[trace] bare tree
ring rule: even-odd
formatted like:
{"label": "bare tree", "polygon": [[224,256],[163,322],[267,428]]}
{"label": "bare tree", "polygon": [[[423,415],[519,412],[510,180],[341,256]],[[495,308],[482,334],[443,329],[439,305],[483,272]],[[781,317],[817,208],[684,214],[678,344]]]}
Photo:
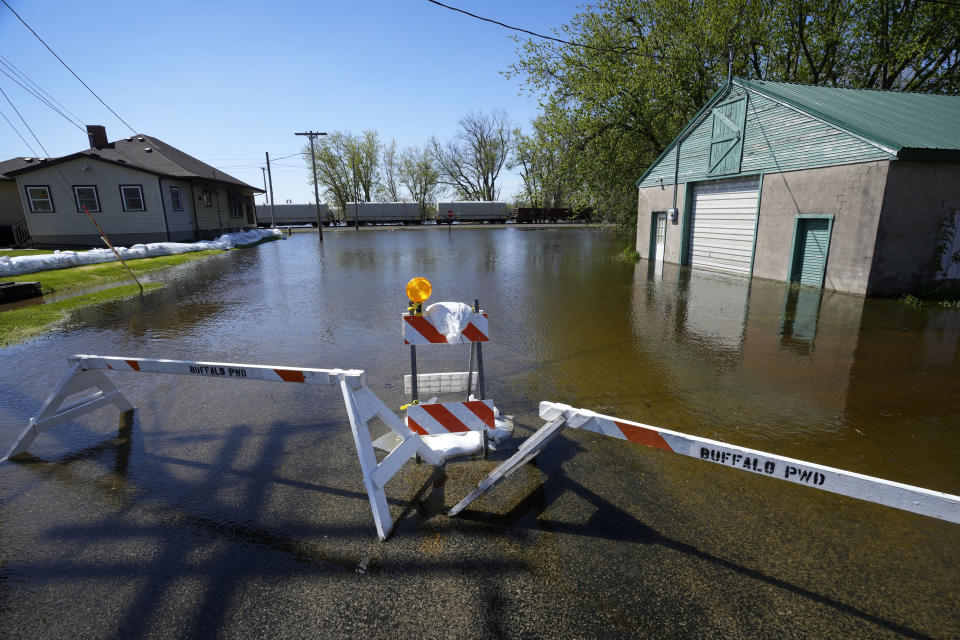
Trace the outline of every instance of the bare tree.
{"label": "bare tree", "polygon": [[401,201],[400,188],[400,163],[402,159],[398,153],[395,138],[387,145],[383,145],[382,149],[379,174],[380,182],[377,192],[377,199],[381,201],[396,202]]}
{"label": "bare tree", "polygon": [[425,219],[428,215],[432,202],[437,196],[440,176],[431,154],[428,149],[424,149],[414,146],[404,150],[400,156],[399,169],[399,180],[408,191],[412,200],[417,201],[421,219]]}
{"label": "bare tree", "polygon": [[451,188],[458,197],[470,200],[493,201],[500,195],[496,184],[499,174],[509,156],[513,139],[512,129],[507,114],[500,109],[489,114],[471,112],[459,120],[461,131],[449,142],[442,144],[433,136],[427,145],[439,171],[441,183]]}

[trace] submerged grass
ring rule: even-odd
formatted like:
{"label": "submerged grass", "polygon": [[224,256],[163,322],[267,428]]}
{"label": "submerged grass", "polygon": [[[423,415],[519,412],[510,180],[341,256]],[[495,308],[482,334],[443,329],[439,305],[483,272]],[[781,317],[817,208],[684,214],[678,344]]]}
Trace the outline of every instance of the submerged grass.
{"label": "submerged grass", "polygon": [[948,309],[960,309],[960,288],[953,286],[947,287],[939,287],[912,294],[905,294],[898,298],[898,302],[903,305],[917,310],[929,307]]}
{"label": "submerged grass", "polygon": [[[134,297],[139,293],[137,285],[133,284],[111,288],[51,303],[29,306],[0,313],[0,347],[4,347],[30,338],[45,332],[66,318],[69,312],[87,306]],[[151,283],[144,286],[146,292],[163,286],[158,283]]]}
{"label": "submerged grass", "polygon": [[[59,293],[73,289],[85,288],[118,281],[129,280],[129,275],[118,261],[73,267],[11,277],[4,280],[19,281],[40,282],[44,294]],[[135,275],[139,275],[167,268],[211,255],[224,253],[219,250],[207,250],[174,255],[127,260],[127,264]]]}
{"label": "submerged grass", "polygon": [[[0,348],[37,336],[65,319],[71,311],[84,307],[132,297],[140,292],[136,284],[125,284],[90,293],[71,297],[58,301],[18,308],[0,313]],[[11,277],[4,280],[39,282],[44,294],[67,292],[117,282],[130,280],[129,274],[118,261],[78,266]],[[127,264],[136,276],[168,268],[223,252],[219,250],[209,250],[174,255],[128,260]],[[145,292],[164,286],[159,283],[144,284]]]}
{"label": "submerged grass", "polygon": [[626,262],[631,263],[635,263],[639,261],[640,257],[639,253],[632,246],[628,246],[621,251],[619,255],[620,259]]}

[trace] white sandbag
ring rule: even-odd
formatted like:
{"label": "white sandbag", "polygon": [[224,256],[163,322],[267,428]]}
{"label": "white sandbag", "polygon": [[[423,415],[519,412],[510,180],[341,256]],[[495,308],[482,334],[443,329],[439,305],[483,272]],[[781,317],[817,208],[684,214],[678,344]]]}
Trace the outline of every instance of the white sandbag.
{"label": "white sandbag", "polygon": [[448,343],[458,343],[462,332],[469,323],[473,310],[468,304],[457,302],[439,302],[429,305],[423,313],[428,320],[446,339]]}
{"label": "white sandbag", "polygon": [[[207,250],[226,250],[255,243],[269,237],[282,237],[282,232],[278,229],[258,229],[248,231],[223,234],[218,239],[187,243],[163,242],[159,243],[137,244],[130,247],[116,247],[117,251],[124,260],[171,255]],[[0,256],[0,277],[5,277],[84,265],[108,262],[117,260],[116,255],[108,248],[94,248],[88,251],[56,251],[52,254],[27,255],[14,257]]]}

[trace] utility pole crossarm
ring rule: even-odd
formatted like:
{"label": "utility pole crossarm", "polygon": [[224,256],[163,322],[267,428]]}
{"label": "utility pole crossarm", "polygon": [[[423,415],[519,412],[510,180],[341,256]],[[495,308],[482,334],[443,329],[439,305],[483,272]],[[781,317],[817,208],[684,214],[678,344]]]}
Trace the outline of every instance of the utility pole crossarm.
{"label": "utility pole crossarm", "polygon": [[295,132],[295,135],[309,137],[310,143],[312,166],[315,195],[315,200],[317,215],[317,226],[320,240],[322,243],[323,237],[322,222],[318,191],[318,181],[316,167],[316,163],[314,142],[316,137],[328,135],[326,132],[317,132],[312,130],[305,132]]}

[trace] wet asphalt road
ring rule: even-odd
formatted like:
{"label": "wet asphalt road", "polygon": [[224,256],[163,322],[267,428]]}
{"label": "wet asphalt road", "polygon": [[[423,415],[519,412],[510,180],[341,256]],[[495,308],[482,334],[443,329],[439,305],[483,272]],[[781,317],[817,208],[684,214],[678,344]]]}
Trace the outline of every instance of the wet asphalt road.
{"label": "wet asphalt road", "polygon": [[[335,389],[116,374],[115,378],[139,409],[131,426],[117,429],[115,412],[104,410],[40,436],[26,461],[0,466],[0,636],[7,638],[261,637],[580,638],[955,638],[960,634],[960,527],[569,429],[539,457],[455,519],[444,514],[510,451],[483,460],[450,461],[444,470],[409,463],[386,488],[397,529],[385,543],[377,540],[341,398]],[[713,329],[719,347],[701,353],[704,380],[693,375],[673,403],[657,385],[670,369],[640,381],[638,371],[652,366],[636,318],[655,323],[634,267],[603,258],[619,246],[609,235],[565,229],[543,236],[496,238],[499,247],[471,253],[455,239],[391,252],[378,245],[394,236],[367,234],[354,245],[332,232],[318,262],[307,235],[185,266],[166,289],[143,300],[87,311],[49,338],[0,351],[0,441],[9,443],[66,370],[63,356],[76,352],[367,369],[370,386],[392,407],[401,403],[398,380],[408,365],[406,350],[396,340],[403,282],[411,275],[428,275],[438,290],[471,291],[438,299],[480,298],[491,315],[493,340],[486,351],[490,394],[501,408],[518,416],[517,443],[540,424],[534,413],[538,400],[595,401],[591,408],[676,428],[698,429],[686,412],[701,411],[700,434],[830,464],[957,493],[954,404],[910,413],[952,430],[921,445],[881,434],[855,457],[846,438],[883,420],[860,396],[861,361],[874,361],[868,336],[855,337],[854,362],[836,376],[836,356],[820,372],[823,383],[802,389],[807,408],[779,401],[760,385],[744,390],[734,407],[709,402],[732,353],[729,332]],[[586,337],[576,304],[586,302],[611,314],[595,338]],[[815,353],[822,354],[842,341],[822,312]],[[778,435],[759,428],[769,414],[807,426]],[[460,359],[433,351],[420,361],[456,368]],[[952,388],[951,363],[927,387]],[[888,467],[889,452],[899,450],[910,465]],[[847,386],[839,411],[832,404],[838,383]],[[754,286],[751,313],[762,306],[762,291]],[[530,322],[525,303],[546,311]],[[748,362],[752,342],[734,345]],[[748,313],[745,336],[758,329]],[[722,314],[702,326],[723,327]],[[944,397],[920,397],[932,407]],[[535,270],[541,280],[515,274]]]}

